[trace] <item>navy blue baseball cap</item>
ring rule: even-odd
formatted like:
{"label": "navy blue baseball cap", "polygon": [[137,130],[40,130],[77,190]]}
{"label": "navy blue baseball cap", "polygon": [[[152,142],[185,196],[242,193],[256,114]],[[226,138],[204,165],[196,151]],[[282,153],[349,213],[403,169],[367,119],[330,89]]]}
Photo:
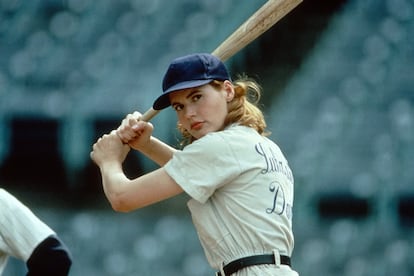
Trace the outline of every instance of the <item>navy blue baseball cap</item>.
{"label": "navy blue baseball cap", "polygon": [[204,85],[216,80],[231,80],[230,76],[225,66],[222,61],[213,55],[205,53],[194,54],[188,55],[174,59],[169,66],[164,76],[162,86],[163,90],[163,94],[156,99],[153,105],[153,109],[160,110],[170,106],[169,94],[174,91],[196,87]]}

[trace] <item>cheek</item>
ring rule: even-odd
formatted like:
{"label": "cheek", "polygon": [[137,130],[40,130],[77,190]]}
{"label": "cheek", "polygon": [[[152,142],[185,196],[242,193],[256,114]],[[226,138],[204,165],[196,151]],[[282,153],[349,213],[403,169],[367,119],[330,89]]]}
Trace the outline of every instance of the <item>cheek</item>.
{"label": "cheek", "polygon": [[213,105],[209,106],[204,106],[198,109],[198,113],[197,113],[201,118],[210,120],[214,120],[214,118],[216,118],[219,112],[220,109],[221,108],[216,105]]}
{"label": "cheek", "polygon": [[227,115],[228,111],[228,103],[225,101],[221,101],[217,103],[215,107],[216,107],[213,112],[215,112],[218,116],[225,117]]}
{"label": "cheek", "polygon": [[177,112],[177,117],[178,123],[181,127],[188,131],[189,131],[190,127],[190,124],[188,118],[185,118],[187,117],[183,115],[185,114],[178,114]]}
{"label": "cheek", "polygon": [[216,127],[220,128],[225,119],[227,115],[227,108],[226,104],[218,103],[215,104],[210,107],[207,107],[200,110],[200,115],[204,118],[208,118],[211,123],[213,123]]}
{"label": "cheek", "polygon": [[178,123],[184,126],[185,126],[185,123],[186,121],[184,116],[179,114],[178,112],[177,115]]}

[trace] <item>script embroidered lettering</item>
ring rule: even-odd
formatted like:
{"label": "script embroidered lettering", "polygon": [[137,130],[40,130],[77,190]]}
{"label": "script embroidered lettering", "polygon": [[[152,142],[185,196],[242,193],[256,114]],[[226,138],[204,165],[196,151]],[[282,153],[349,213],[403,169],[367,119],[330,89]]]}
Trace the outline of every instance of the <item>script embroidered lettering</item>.
{"label": "script embroidered lettering", "polygon": [[279,215],[282,215],[285,210],[286,202],[285,194],[282,187],[281,186],[278,182],[271,182],[269,186],[269,191],[273,193],[274,193],[273,200],[273,205],[271,208],[267,208],[266,211],[269,215],[271,213],[275,213]]}
{"label": "script embroidered lettering", "polygon": [[261,171],[262,174],[265,174],[273,172],[280,173],[284,175],[292,182],[293,182],[293,178],[292,173],[288,165],[286,164],[282,161],[277,159],[275,154],[270,146],[267,150],[266,150],[261,143],[257,143],[255,147],[257,153],[263,157],[265,164],[265,166]]}

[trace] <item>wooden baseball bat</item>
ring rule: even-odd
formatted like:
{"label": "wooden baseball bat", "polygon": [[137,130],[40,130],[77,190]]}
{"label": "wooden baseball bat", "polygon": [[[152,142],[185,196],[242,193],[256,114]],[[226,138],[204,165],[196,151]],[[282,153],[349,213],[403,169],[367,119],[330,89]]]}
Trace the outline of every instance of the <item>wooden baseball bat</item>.
{"label": "wooden baseball bat", "polygon": [[[261,7],[236,30],[211,53],[223,61],[224,61],[231,57],[258,37],[265,32],[272,26],[286,15],[298,5],[303,0],[269,0]],[[155,110],[154,108],[150,108],[142,115],[141,120],[148,121],[160,112],[160,110]]]}

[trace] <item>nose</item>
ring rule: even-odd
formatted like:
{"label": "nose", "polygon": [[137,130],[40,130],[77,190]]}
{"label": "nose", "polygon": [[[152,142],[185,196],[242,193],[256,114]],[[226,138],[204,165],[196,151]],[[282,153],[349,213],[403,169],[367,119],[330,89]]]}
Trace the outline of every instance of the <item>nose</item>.
{"label": "nose", "polygon": [[187,107],[186,105],[185,112],[185,116],[186,118],[190,118],[194,116],[195,116],[196,112],[194,106],[190,105],[188,105]]}

